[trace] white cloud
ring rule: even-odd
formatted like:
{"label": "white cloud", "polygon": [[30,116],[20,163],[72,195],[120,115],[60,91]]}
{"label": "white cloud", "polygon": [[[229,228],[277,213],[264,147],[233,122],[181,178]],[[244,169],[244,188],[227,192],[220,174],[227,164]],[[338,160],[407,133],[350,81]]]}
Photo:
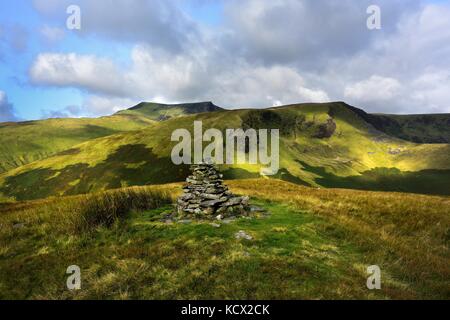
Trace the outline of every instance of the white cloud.
{"label": "white cloud", "polygon": [[104,58],[100,58],[93,55],[79,55],[75,53],[66,54],[50,53],[45,53],[39,55],[33,64],[30,70],[31,79],[34,83],[53,86],[62,86],[77,87],[91,91],[114,94],[119,94],[123,93],[123,84],[121,75],[119,71],[111,60]]}
{"label": "white cloud", "polygon": [[411,99],[410,103],[416,102],[415,109],[417,113],[450,113],[450,70],[446,70],[434,71],[430,70],[429,72],[425,73],[413,81],[411,85],[411,98],[406,100],[408,101]]}
{"label": "white cloud", "polygon": [[234,44],[239,51],[249,59],[257,60],[263,63],[292,63],[307,69],[319,69],[325,67],[329,58],[338,58],[345,59],[366,50],[374,40],[393,30],[396,22],[402,14],[409,12],[418,6],[420,2],[414,2],[407,5],[398,0],[377,0],[376,3],[382,7],[382,17],[383,28],[375,33],[368,30],[366,24],[367,15],[366,10],[369,5],[373,4],[373,0],[343,0],[339,1],[317,0],[312,1],[282,0],[265,1],[255,0],[231,0],[226,2],[226,11],[229,30],[233,37],[227,41]]}
{"label": "white cloud", "polygon": [[92,95],[87,97],[83,103],[83,110],[90,115],[109,114],[128,108],[137,104],[142,101],[136,100],[119,98],[98,96]]}
{"label": "white cloud", "polygon": [[[382,13],[382,31],[369,31],[366,26],[366,9],[372,0],[312,1],[278,0],[270,1],[226,1],[223,26],[205,29],[181,11],[177,1],[119,1],[113,8],[104,1],[81,1],[83,13],[82,36],[94,35],[105,39],[134,44],[127,69],[120,68],[116,61],[101,56],[55,53],[43,53],[36,58],[29,73],[35,84],[77,87],[87,92],[92,110],[96,112],[111,112],[123,103],[141,100],[158,100],[166,102],[181,102],[209,100],[226,107],[258,107],[308,101],[344,100],[371,112],[407,113],[448,112],[450,97],[448,72],[450,65],[450,5],[446,3],[431,4],[421,1],[406,4],[399,0],[378,0]],[[62,3],[49,0],[34,0],[41,13],[51,14],[53,7]]]}
{"label": "white cloud", "polygon": [[[335,72],[339,73],[339,81],[327,84],[325,88],[337,87],[342,86],[345,100],[372,112],[405,113],[440,113],[449,112],[450,90],[449,74],[450,66],[450,20],[444,17],[450,16],[450,4],[432,4],[422,6],[419,10],[403,16],[398,22],[396,30],[388,35],[377,40],[365,51],[346,61],[340,60],[334,61],[333,68]],[[377,78],[370,80],[374,74],[382,75],[386,79]],[[329,79],[329,74],[325,74],[324,79]],[[340,93],[333,92],[332,98]]]}
{"label": "white cloud", "polygon": [[41,54],[32,66],[30,74],[35,83],[59,86],[73,86],[87,89],[97,94],[89,105],[97,112],[115,111],[117,106],[124,107],[127,102],[142,99],[150,100],[157,99],[169,102],[207,100],[212,100],[220,105],[230,107],[244,106],[250,107],[292,103],[308,101],[321,102],[330,100],[327,93],[319,89],[310,88],[300,74],[292,68],[284,66],[255,67],[243,61],[238,64],[213,66],[217,58],[206,55],[200,56],[196,54],[178,55],[168,55],[144,46],[136,46],[132,52],[132,66],[127,70],[120,72],[111,60],[103,59],[93,56],[85,56],[74,54]]}
{"label": "white cloud", "polygon": [[264,66],[255,67],[247,64],[243,64],[228,72],[225,71],[219,76],[215,84],[210,90],[215,102],[220,100],[220,104],[229,107],[261,107],[302,102],[322,102],[330,100],[327,93],[319,89],[309,88],[304,79],[298,72],[291,68],[283,66],[262,67]]}
{"label": "white cloud", "polygon": [[346,87],[344,93],[345,97],[359,101],[362,103],[366,102],[377,101],[386,101],[390,100],[399,95],[401,89],[401,85],[397,79],[375,75],[373,75],[368,79],[355,83]]}

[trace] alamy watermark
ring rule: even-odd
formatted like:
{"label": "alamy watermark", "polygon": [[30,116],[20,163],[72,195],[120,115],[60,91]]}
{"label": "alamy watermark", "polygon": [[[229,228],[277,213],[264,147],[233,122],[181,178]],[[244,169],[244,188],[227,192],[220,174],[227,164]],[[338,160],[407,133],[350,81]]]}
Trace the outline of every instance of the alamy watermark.
{"label": "alamy watermark", "polygon": [[370,15],[369,16],[366,21],[367,28],[370,30],[380,30],[381,28],[381,10],[379,6],[377,5],[371,5],[367,8],[366,13]]}
{"label": "alamy watermark", "polygon": [[[67,29],[72,30],[81,30],[81,10],[80,6],[76,5],[71,5],[66,8],[66,12],[69,16],[67,17],[66,24]],[[366,25],[369,30],[381,30],[381,8],[377,5],[373,4],[367,7],[366,12],[369,16],[366,21]]]}
{"label": "alamy watermark", "polygon": [[381,289],[381,270],[379,266],[377,265],[372,265],[367,267],[367,273],[371,275],[367,278],[367,280],[366,285],[369,290],[377,289]]}
{"label": "alamy watermark", "polygon": [[81,270],[79,266],[75,265],[72,265],[67,268],[66,273],[71,275],[67,278],[66,284],[68,289],[71,290],[80,290],[81,288]]}
{"label": "alamy watermark", "polygon": [[[172,148],[171,157],[172,161],[175,165],[208,162],[212,162],[216,164],[259,164],[264,167],[259,171],[263,175],[274,175],[278,173],[279,167],[279,129],[248,129],[244,131],[243,129],[225,129],[225,140],[223,132],[218,129],[213,128],[207,129],[204,133],[202,121],[194,121],[194,138],[187,129],[178,129],[174,130],[171,136],[171,141],[176,142],[180,142]],[[210,142],[204,149],[203,142]],[[268,142],[270,133],[270,147]]]}
{"label": "alamy watermark", "polygon": [[69,15],[66,21],[66,25],[67,29],[72,30],[80,30],[81,28],[81,10],[79,6],[77,5],[71,5],[67,7],[66,12]]}

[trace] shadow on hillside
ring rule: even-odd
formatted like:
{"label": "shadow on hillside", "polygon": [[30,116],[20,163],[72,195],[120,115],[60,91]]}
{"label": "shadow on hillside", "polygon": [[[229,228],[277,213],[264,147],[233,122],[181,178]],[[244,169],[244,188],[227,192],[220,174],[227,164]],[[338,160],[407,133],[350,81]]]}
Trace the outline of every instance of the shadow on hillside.
{"label": "shadow on hillside", "polygon": [[[131,144],[121,146],[104,161],[94,166],[84,163],[73,164],[61,169],[39,168],[15,175],[6,178],[4,185],[0,187],[0,191],[5,195],[20,200],[28,200],[39,199],[57,195],[73,195],[137,185],[161,184],[184,181],[190,173],[189,165],[174,165],[169,157],[157,157],[151,149],[142,144]],[[325,167],[317,167],[311,166],[304,162],[298,161],[302,166],[304,170],[320,176],[314,180],[323,187],[343,188],[382,191],[395,191],[427,194],[450,195],[448,184],[450,180],[450,170],[424,170],[416,172],[403,172],[394,168],[378,168],[364,172],[359,176],[342,177],[326,171]],[[230,168],[224,171],[224,179],[258,178],[259,174],[236,168]],[[287,169],[280,169],[277,175],[272,177],[301,185],[310,186],[307,182],[293,175]],[[65,154],[76,155],[80,150],[70,149]]]}
{"label": "shadow on hillside", "polygon": [[[223,171],[224,179],[230,180],[237,179],[250,179],[259,178],[262,176],[257,172],[251,172],[247,170],[240,168],[229,168]],[[311,186],[309,183],[293,175],[285,168],[281,168],[276,175],[271,176],[270,178],[278,179],[289,182],[301,185],[307,186]]]}
{"label": "shadow on hillside", "polygon": [[162,184],[184,180],[189,173],[189,165],[175,166],[168,157],[158,158],[152,150],[141,144],[128,144],[120,147],[104,161],[94,166],[90,166],[86,163],[79,163],[68,166],[60,170],[41,168],[29,171],[7,178],[4,184],[0,189],[5,195],[14,197],[18,200],[27,200],[43,198],[56,195],[70,195],[81,194],[96,191],[134,185]]}
{"label": "shadow on hillside", "polygon": [[316,174],[321,177],[314,179],[318,184],[324,187],[337,188],[342,188],[366,190],[381,191],[391,191],[441,195],[450,195],[450,189],[447,182],[450,181],[450,170],[433,170],[435,169],[417,171],[417,172],[402,171],[396,168],[376,168],[363,172],[358,176],[353,176],[343,177],[335,175],[332,173],[326,172],[326,168],[322,167],[317,167],[311,166],[302,161],[297,161],[304,168],[303,170]]}

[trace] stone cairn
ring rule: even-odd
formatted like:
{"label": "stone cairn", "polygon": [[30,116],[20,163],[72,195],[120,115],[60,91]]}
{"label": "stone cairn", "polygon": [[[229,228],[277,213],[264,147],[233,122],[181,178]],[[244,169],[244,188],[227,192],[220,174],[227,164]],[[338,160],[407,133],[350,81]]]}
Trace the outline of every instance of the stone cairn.
{"label": "stone cairn", "polygon": [[183,186],[184,193],[177,201],[177,212],[180,217],[192,217],[210,219],[216,219],[220,220],[223,218],[241,215],[247,215],[249,198],[245,196],[243,197],[234,195],[229,191],[227,186],[223,185],[223,175],[219,173],[213,164],[205,163],[191,165],[192,174],[186,180],[187,183]]}

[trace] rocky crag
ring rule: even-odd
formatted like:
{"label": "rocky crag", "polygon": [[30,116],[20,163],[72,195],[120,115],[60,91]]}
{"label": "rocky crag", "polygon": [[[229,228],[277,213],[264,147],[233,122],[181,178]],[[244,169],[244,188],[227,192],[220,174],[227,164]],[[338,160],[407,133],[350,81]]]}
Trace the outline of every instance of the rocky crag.
{"label": "rocky crag", "polygon": [[245,215],[249,212],[249,198],[245,196],[241,196],[233,195],[223,183],[223,176],[217,170],[214,164],[202,163],[200,164],[195,164],[191,166],[192,175],[187,178],[185,186],[183,187],[184,193],[177,201],[177,214],[181,217],[191,217],[207,219],[221,219],[234,216]]}

